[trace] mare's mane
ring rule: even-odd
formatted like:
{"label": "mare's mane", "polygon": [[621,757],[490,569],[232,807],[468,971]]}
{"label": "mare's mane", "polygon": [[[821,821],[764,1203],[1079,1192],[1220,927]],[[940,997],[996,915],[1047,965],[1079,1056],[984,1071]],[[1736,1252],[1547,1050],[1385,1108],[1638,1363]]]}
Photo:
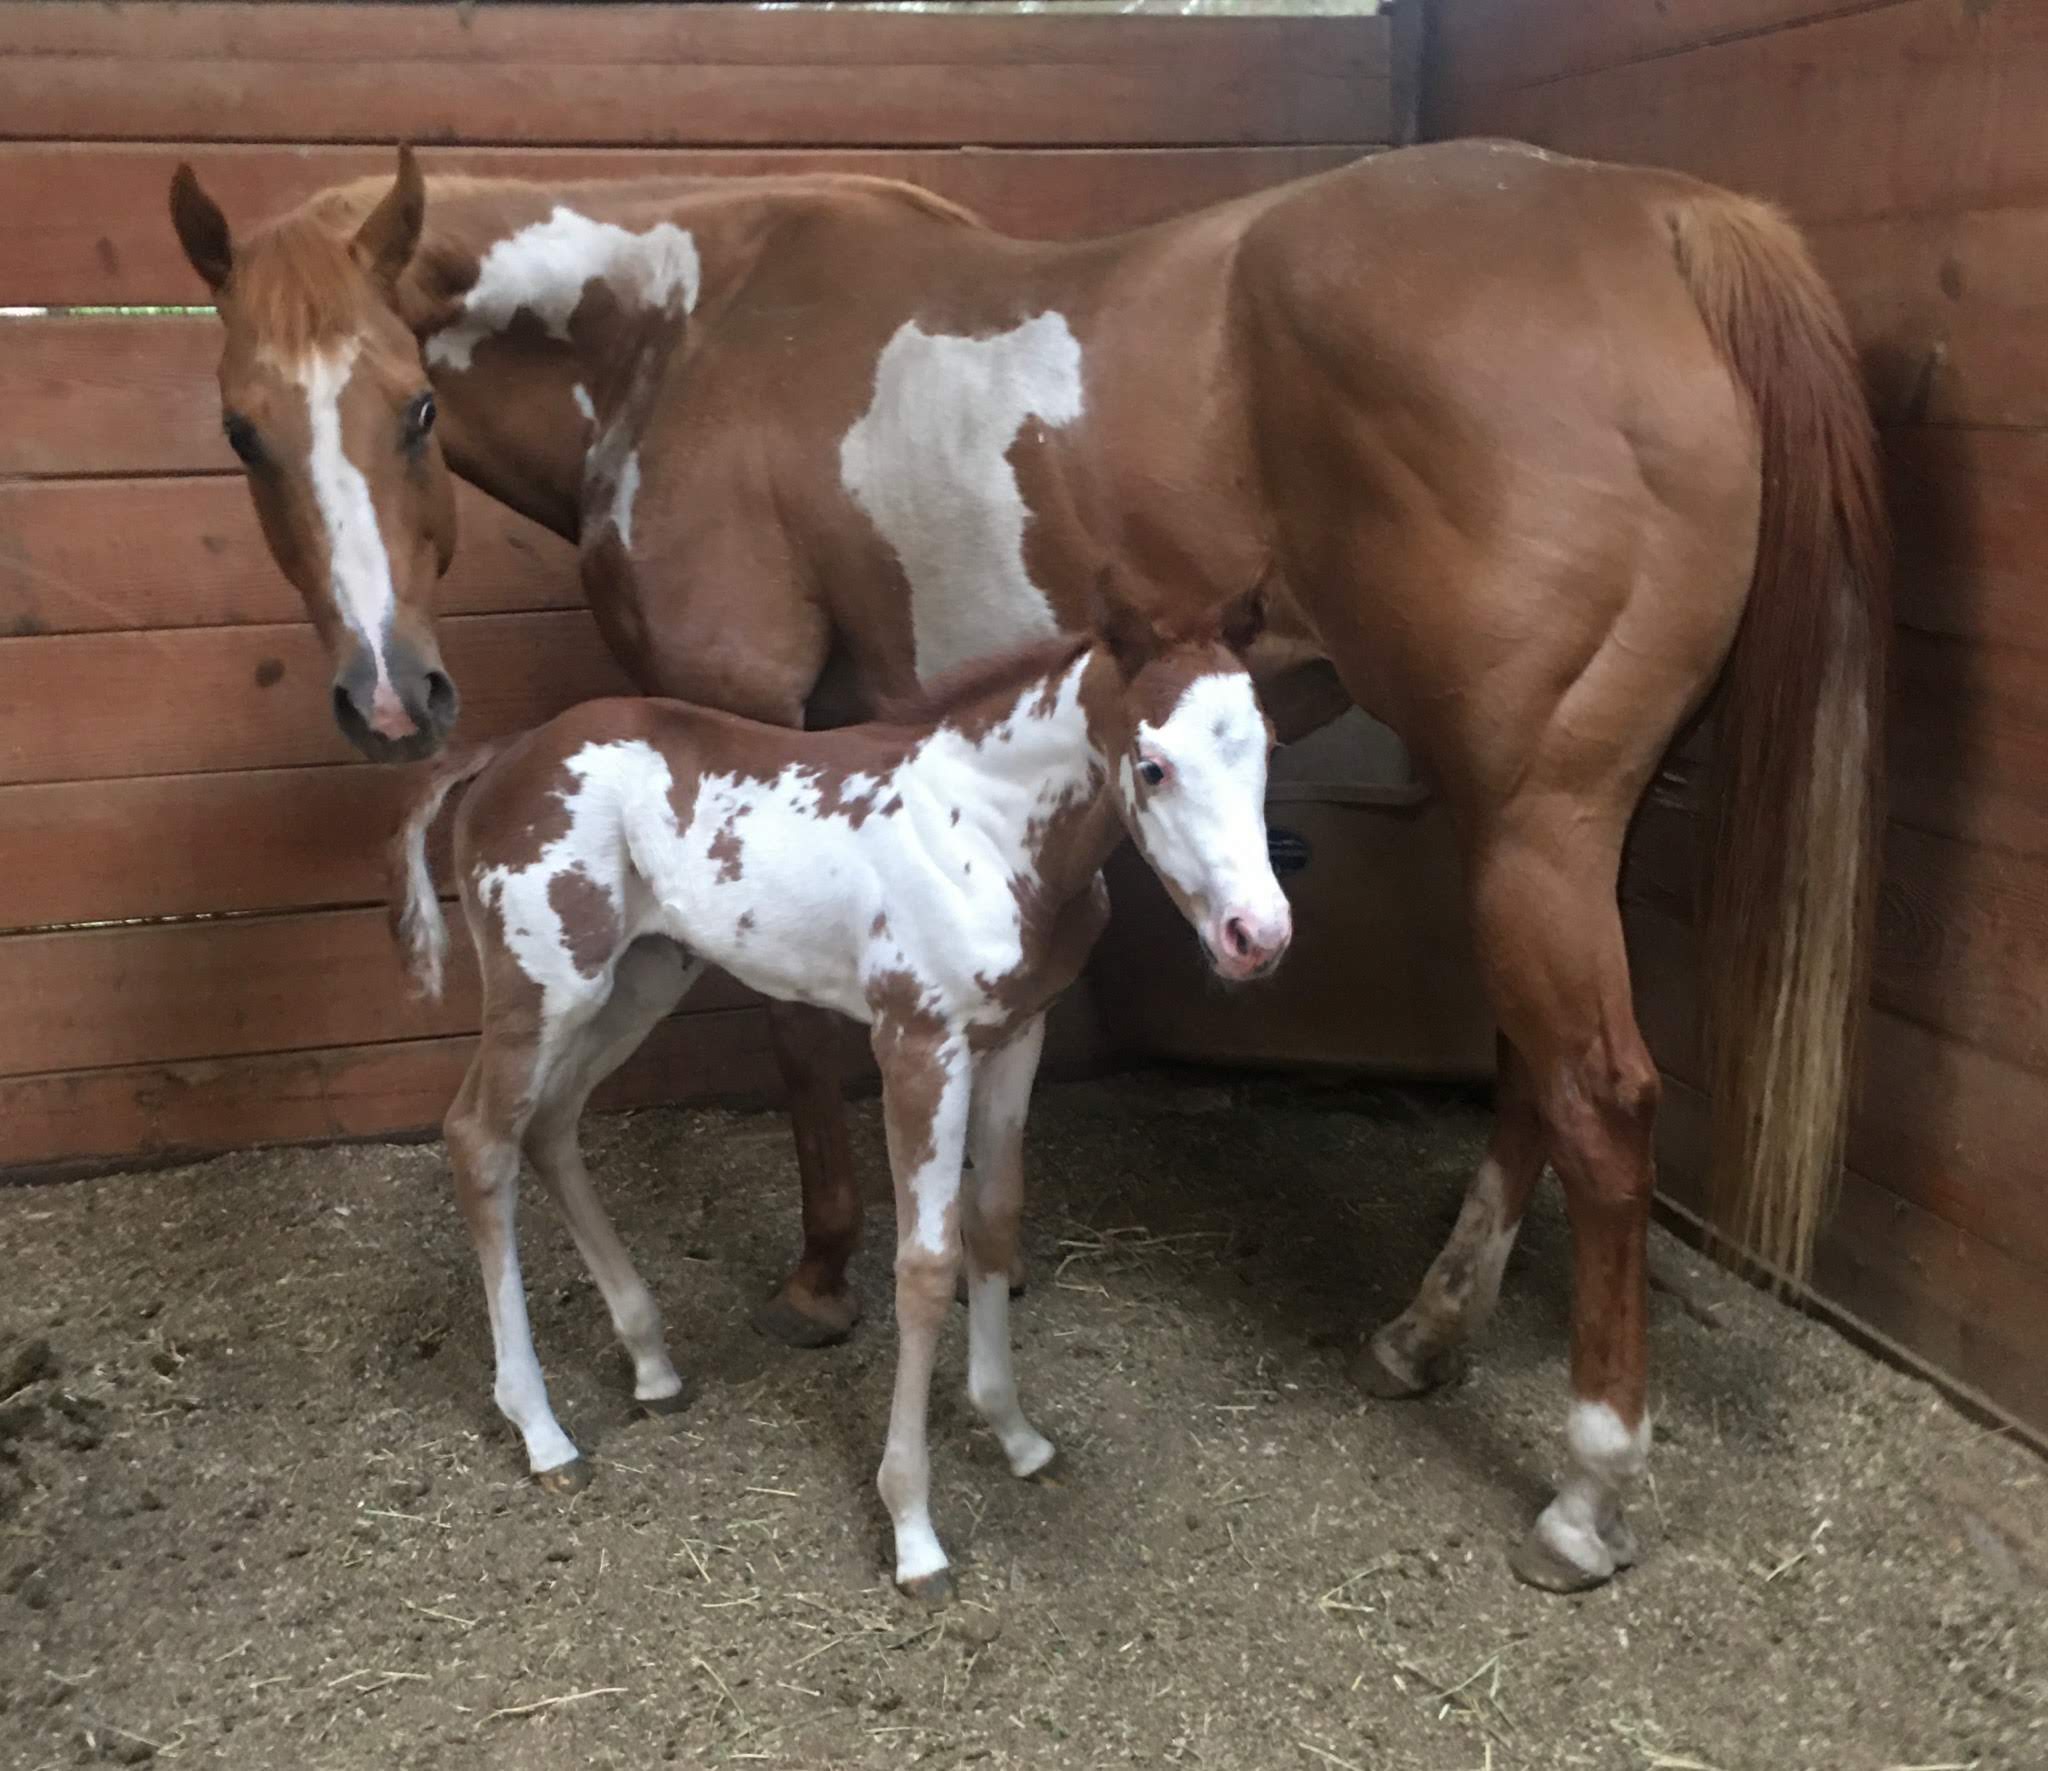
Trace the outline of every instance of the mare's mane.
{"label": "mare's mane", "polygon": [[935,726],[968,706],[1007,691],[1020,691],[1028,684],[1074,663],[1094,644],[1092,636],[1067,633],[1029,641],[952,668],[916,690],[897,696],[879,698],[872,723],[903,728]]}

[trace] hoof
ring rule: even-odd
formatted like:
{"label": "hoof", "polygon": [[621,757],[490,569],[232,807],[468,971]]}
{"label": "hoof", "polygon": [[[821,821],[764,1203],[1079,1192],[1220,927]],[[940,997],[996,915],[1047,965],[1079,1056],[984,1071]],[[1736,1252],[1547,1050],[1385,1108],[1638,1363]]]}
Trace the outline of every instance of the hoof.
{"label": "hoof", "polygon": [[929,1609],[939,1609],[950,1605],[958,1594],[951,1567],[942,1567],[928,1574],[897,1582],[899,1591],[908,1599]]}
{"label": "hoof", "polygon": [[[1024,1269],[1020,1265],[1012,1271],[1009,1282],[1009,1296],[1014,1299],[1023,1295],[1028,1287]],[[964,1268],[956,1275],[955,1301],[964,1306],[968,1301],[968,1277]]]}
{"label": "hoof", "polygon": [[1055,1448],[1045,1462],[1034,1468],[1020,1473],[1020,1479],[1039,1485],[1058,1488],[1065,1486],[1067,1471],[1066,1461],[1062,1454]]}
{"label": "hoof", "polygon": [[1537,1529],[1532,1529],[1509,1555],[1511,1571],[1527,1585],[1555,1594],[1573,1594],[1587,1592],[1605,1584],[1613,1577],[1613,1568],[1603,1572],[1581,1567],[1556,1550]]}
{"label": "hoof", "polygon": [[681,1389],[669,1396],[650,1398],[635,1398],[635,1407],[650,1416],[667,1416],[679,1414],[685,1411],[694,1399],[693,1387],[686,1381]]}
{"label": "hoof", "polygon": [[1349,1376],[1356,1387],[1381,1400],[1409,1400],[1428,1394],[1456,1376],[1457,1364],[1455,1354],[1444,1353],[1416,1364],[1383,1344],[1384,1335],[1376,1335],[1356,1352],[1349,1366]]}
{"label": "hoof", "polygon": [[858,1298],[850,1287],[822,1297],[786,1285],[756,1311],[751,1321],[757,1333],[785,1345],[803,1349],[817,1349],[847,1341],[861,1313]]}
{"label": "hoof", "polygon": [[588,1461],[580,1456],[565,1464],[535,1473],[535,1481],[545,1491],[559,1498],[573,1497],[588,1487],[592,1477],[592,1470]]}

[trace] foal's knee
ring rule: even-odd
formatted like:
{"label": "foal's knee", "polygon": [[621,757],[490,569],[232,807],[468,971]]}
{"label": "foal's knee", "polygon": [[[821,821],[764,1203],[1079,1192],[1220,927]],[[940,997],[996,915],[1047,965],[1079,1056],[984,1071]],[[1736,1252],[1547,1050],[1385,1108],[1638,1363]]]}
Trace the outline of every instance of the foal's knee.
{"label": "foal's knee", "polygon": [[899,1321],[933,1325],[943,1320],[952,1302],[958,1267],[958,1254],[954,1247],[934,1249],[914,1240],[905,1242],[898,1250],[895,1266]]}
{"label": "foal's knee", "polygon": [[1597,1050],[1568,1069],[1546,1106],[1545,1114],[1562,1174],[1586,1190],[1597,1204],[1636,1208],[1647,1201],[1654,1185],[1651,1152],[1655,1118],[1662,1094],[1662,1077],[1641,1043],[1632,1041],[1618,1049]]}

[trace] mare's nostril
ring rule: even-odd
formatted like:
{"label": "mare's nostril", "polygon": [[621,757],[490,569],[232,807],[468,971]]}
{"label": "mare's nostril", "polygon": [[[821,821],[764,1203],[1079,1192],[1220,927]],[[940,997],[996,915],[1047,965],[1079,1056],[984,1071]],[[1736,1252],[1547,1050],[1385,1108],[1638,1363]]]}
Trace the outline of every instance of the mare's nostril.
{"label": "mare's nostril", "polygon": [[441,670],[430,670],[426,674],[428,724],[435,732],[443,732],[453,725],[459,706],[459,698],[452,680]]}
{"label": "mare's nostril", "polygon": [[1233,917],[1226,921],[1224,932],[1226,939],[1233,953],[1239,957],[1246,957],[1252,950],[1252,943],[1248,929],[1241,918]]}

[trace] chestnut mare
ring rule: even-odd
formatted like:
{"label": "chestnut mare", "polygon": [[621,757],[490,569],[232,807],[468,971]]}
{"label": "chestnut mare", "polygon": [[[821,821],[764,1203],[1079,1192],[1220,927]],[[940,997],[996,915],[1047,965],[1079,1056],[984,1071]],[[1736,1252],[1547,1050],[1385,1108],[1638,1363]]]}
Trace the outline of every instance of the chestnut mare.
{"label": "chestnut mare", "polygon": [[[1646,1244],[1658,1075],[1636,1026],[1615,888],[1630,816],[1675,735],[1720,684],[1706,826],[1705,966],[1716,1173],[1724,1220],[1779,1269],[1802,1269],[1838,1159],[1873,894],[1887,570],[1873,431],[1841,315],[1794,230],[1771,209],[1674,175],[1564,160],[1506,143],[1459,142],[1399,151],[1119,237],[1070,245],[1017,242],[916,190],[853,178],[677,179],[558,188],[400,176],[327,192],[242,245],[184,168],[171,207],[189,258],[220,295],[226,418],[271,542],[330,646],[340,721],[367,755],[425,755],[443,741],[456,699],[434,646],[431,588],[453,542],[445,465],[580,543],[588,595],[611,643],[646,689],[795,727],[1026,637],[1084,624],[1084,592],[1109,565],[1143,611],[1198,611],[1263,585],[1270,631],[1254,666],[1283,736],[1354,701],[1397,730],[1461,828],[1478,955],[1501,1026],[1498,1125],[1453,1234],[1410,1307],[1359,1354],[1357,1376],[1382,1395],[1426,1390],[1489,1311],[1522,1212],[1547,1158],[1564,1182],[1574,1245],[1568,1474],[1514,1559],[1525,1578],[1556,1589],[1597,1584],[1634,1555],[1621,1497],[1647,1460]],[[844,1325],[843,1266],[858,1216],[831,1083],[797,1065],[808,1245],[784,1302]]]}
{"label": "chestnut mare", "polygon": [[[436,766],[395,844],[394,921],[414,978],[438,994],[446,929],[426,854],[426,832],[453,784],[480,775],[457,817],[456,874],[485,985],[481,1044],[445,1125],[457,1190],[482,1266],[496,1355],[495,1394],[544,1486],[573,1493],[588,1469],[550,1411],[527,1321],[512,1219],[522,1148],[561,1206],[634,1366],[637,1398],[656,1410],[679,1405],[685,1388],[666,1351],[657,1308],[593,1194],[576,1142],[587,1096],[713,962],[773,999],[800,1000],[871,1025],[896,1191],[899,1366],[879,1489],[894,1524],[898,1586],[929,1601],[951,1593],[947,1559],[929,1520],[926,1414],[935,1350],[965,1248],[969,1300],[969,1394],[1020,1478],[1041,1473],[1054,1451],[1019,1408],[1009,1341],[1009,1281],[1022,1199],[1021,1139],[1048,1007],[1077,977],[1109,914],[1100,868],[1127,830],[1228,979],[1261,976],[1285,954],[1291,915],[1267,858],[1263,804],[1272,732],[1221,622],[1207,635],[1055,638],[934,687],[923,723],[796,732],[668,701],[591,701],[508,745],[485,745]],[[962,1155],[971,1140],[976,1163],[963,1198]]]}

